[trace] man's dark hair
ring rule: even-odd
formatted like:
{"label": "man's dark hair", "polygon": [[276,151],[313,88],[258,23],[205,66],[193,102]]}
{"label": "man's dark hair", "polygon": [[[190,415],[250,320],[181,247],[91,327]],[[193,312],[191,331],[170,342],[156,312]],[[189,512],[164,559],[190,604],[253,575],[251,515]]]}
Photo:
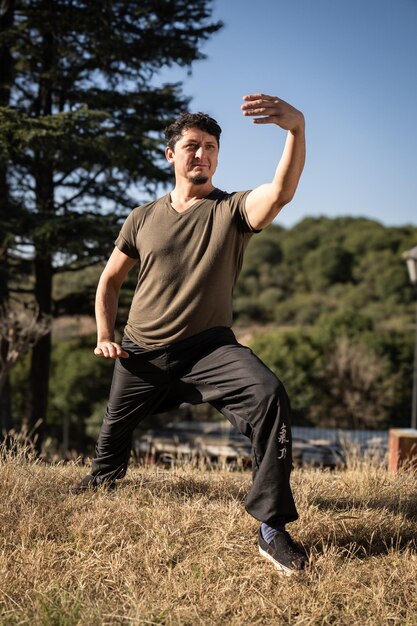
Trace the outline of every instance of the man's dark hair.
{"label": "man's dark hair", "polygon": [[192,128],[197,128],[215,137],[219,147],[220,140],[221,128],[215,119],[204,113],[193,113],[184,112],[176,120],[165,129],[165,135],[168,146],[173,150],[175,149],[175,144],[181,137],[183,131]]}

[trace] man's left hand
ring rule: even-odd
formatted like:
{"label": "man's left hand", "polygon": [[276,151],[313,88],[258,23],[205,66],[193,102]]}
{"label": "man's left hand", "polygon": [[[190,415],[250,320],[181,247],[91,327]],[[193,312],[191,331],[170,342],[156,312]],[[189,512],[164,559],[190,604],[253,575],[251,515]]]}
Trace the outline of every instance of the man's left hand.
{"label": "man's left hand", "polygon": [[294,107],[283,100],[273,96],[262,94],[251,94],[243,97],[244,102],[241,106],[244,116],[254,116],[253,122],[257,124],[275,124],[288,131],[295,132],[304,129],[304,117],[302,113]]}

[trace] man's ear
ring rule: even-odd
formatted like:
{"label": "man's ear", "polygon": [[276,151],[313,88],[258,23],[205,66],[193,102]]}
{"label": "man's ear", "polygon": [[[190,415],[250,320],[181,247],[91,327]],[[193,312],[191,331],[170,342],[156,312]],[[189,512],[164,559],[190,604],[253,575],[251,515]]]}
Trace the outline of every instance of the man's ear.
{"label": "man's ear", "polygon": [[165,149],[165,156],[169,163],[173,164],[174,162],[174,158],[175,154],[173,150],[168,145]]}

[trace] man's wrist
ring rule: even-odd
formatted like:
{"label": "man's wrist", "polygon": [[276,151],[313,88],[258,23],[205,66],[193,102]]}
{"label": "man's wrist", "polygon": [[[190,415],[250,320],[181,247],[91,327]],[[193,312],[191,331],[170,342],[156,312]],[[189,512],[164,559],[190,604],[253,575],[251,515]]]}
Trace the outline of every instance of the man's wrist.
{"label": "man's wrist", "polygon": [[300,111],[299,115],[299,119],[297,123],[294,127],[290,129],[290,132],[295,135],[300,134],[304,134],[305,130],[305,120],[304,116]]}

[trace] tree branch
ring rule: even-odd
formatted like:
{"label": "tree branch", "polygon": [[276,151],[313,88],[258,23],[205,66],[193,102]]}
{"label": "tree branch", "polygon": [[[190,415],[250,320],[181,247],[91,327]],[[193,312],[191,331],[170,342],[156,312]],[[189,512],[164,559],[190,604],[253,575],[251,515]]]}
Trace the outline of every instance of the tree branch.
{"label": "tree branch", "polygon": [[105,168],[101,168],[92,178],[90,178],[78,192],[70,198],[56,205],[56,211],[64,208],[70,204],[76,199],[81,196],[85,194],[88,190],[94,183],[100,174],[102,174],[105,170]]}

